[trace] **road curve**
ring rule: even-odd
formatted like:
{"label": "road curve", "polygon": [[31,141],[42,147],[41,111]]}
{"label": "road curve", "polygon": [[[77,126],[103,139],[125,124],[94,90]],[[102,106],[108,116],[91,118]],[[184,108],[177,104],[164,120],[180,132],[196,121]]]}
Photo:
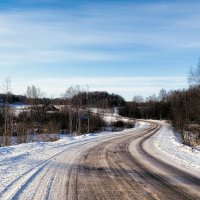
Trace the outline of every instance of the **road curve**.
{"label": "road curve", "polygon": [[[143,149],[143,144],[148,138],[153,136],[160,128],[160,125],[154,123],[147,130],[136,133],[128,134],[118,138],[103,142],[86,151],[78,163],[76,171],[71,171],[71,181],[68,182],[68,188],[67,199],[108,199],[112,200],[125,199],[164,199],[169,200],[200,199],[199,193],[200,183],[200,179],[199,179],[188,174],[155,158]],[[174,174],[182,178],[182,181],[187,184],[187,188],[192,188],[192,192],[184,187],[181,183],[177,184],[169,181],[169,178],[164,176],[159,172],[163,170],[167,170],[169,176]],[[150,169],[149,166],[154,164],[160,167],[159,171]],[[130,145],[133,141],[137,141],[134,144]],[[70,186],[70,182],[74,184]],[[144,163],[143,160],[147,160]]]}
{"label": "road curve", "polygon": [[150,154],[143,144],[161,128],[161,125],[152,122],[149,127],[141,129],[137,129],[122,135],[116,135],[108,136],[96,141],[80,143],[66,149],[62,152],[41,164],[28,172],[18,180],[16,180],[1,194],[0,199],[23,199],[47,199],[60,200],[64,199],[71,200],[93,200],[98,199],[123,200],[127,199],[134,200],[150,199],[182,200],[187,199],[196,200],[200,199],[200,179],[185,172],[156,158]]}

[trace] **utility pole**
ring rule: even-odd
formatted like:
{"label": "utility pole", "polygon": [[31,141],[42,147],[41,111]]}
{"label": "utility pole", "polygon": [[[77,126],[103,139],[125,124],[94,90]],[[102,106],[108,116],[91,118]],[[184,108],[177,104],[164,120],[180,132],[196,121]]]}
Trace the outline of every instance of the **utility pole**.
{"label": "utility pole", "polygon": [[89,95],[89,87],[87,84],[87,95],[86,93],[87,97],[86,96],[87,100],[87,123],[88,121],[87,128],[87,133],[90,133],[90,108]]}

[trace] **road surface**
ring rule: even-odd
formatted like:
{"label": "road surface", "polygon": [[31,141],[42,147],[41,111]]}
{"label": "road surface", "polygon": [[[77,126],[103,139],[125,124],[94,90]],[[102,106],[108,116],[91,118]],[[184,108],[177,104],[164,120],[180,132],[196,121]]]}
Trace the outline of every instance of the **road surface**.
{"label": "road surface", "polygon": [[145,145],[148,141],[162,126],[152,122],[150,126],[142,129],[137,129],[122,135],[114,135],[106,136],[101,139],[80,143],[76,143],[72,146],[68,147],[63,151],[43,162],[23,175],[24,176],[15,180],[9,185],[5,189],[0,195],[0,199],[28,200],[33,199],[40,200],[47,199],[60,200],[64,199],[71,200],[93,200],[98,199],[123,200],[128,199],[133,200],[135,199],[140,200],[144,199],[149,200],[153,199],[180,200],[188,199],[195,200],[200,199],[200,179],[173,166],[160,160],[149,153],[148,148],[151,148],[149,144]]}

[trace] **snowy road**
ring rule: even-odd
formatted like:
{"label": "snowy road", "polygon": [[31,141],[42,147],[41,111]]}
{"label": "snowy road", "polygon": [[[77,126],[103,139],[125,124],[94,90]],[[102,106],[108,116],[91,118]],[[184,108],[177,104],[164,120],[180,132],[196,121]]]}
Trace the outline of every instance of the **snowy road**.
{"label": "snowy road", "polygon": [[[35,163],[30,165],[20,172],[20,161],[10,165],[10,169],[7,170],[8,174],[13,172],[12,178],[3,174],[1,176],[0,199],[4,200],[11,199],[41,199],[60,199],[81,199],[85,200],[104,199],[132,199],[175,199],[179,200],[186,199],[200,199],[200,178],[186,172],[158,158],[152,155],[151,140],[160,129],[162,125],[155,123],[151,123],[151,125],[126,131],[122,133],[110,134],[101,135],[90,139],[85,139],[68,144],[58,142],[56,146],[46,148],[46,154],[39,150],[34,155],[42,158],[38,159],[31,156],[27,156],[27,163]],[[11,170],[19,170],[18,175]],[[32,160],[39,160],[37,163]]]}

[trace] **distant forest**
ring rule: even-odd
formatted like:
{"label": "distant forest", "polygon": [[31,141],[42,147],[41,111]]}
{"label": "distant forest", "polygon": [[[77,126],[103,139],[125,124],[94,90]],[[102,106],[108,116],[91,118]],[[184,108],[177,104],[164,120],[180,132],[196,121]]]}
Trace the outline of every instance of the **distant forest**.
{"label": "distant forest", "polygon": [[[38,134],[64,133],[69,134],[78,134],[78,135],[87,133],[98,132],[105,128],[106,124],[99,115],[92,112],[91,108],[101,108],[107,110],[116,107],[126,107],[126,102],[121,96],[114,94],[110,94],[106,92],[90,92],[82,90],[79,86],[68,88],[62,96],[61,98],[52,99],[46,98],[43,92],[38,88],[33,85],[27,87],[26,95],[22,96],[12,94],[9,89],[10,83],[8,79],[5,85],[7,90],[5,94],[0,94],[0,146],[6,146],[12,144],[12,140],[13,136],[17,139],[17,143],[27,143],[33,135]],[[116,127],[116,129],[123,128],[122,126],[128,126],[125,124],[113,124],[113,128]],[[50,140],[48,136],[46,140]]]}
{"label": "distant forest", "polygon": [[[86,106],[89,102],[90,106],[90,107],[99,108],[105,108],[122,107],[126,105],[126,102],[124,98],[119,95],[115,94],[110,94],[107,92],[96,91],[92,92],[81,91],[77,91],[72,87],[67,90],[72,90],[76,91],[74,95],[72,95],[72,98],[68,98],[66,94],[62,95],[64,96],[60,98],[53,98],[53,99],[40,96],[37,95],[34,97],[35,96],[29,97],[31,96],[25,95],[17,95],[10,93],[9,95],[5,94],[0,94],[0,103],[5,104],[3,103],[16,104],[30,104],[30,99],[31,98],[32,98],[32,103],[36,104],[35,103],[39,104],[48,105],[52,104],[53,105],[64,105],[68,103],[69,101],[75,106],[81,104],[81,106]],[[37,90],[39,90],[39,88],[34,87],[36,86],[32,86],[34,91],[35,89],[38,94]]]}
{"label": "distant forest", "polygon": [[[82,89],[78,86],[68,88],[60,98],[46,98],[43,92],[38,88],[34,86],[28,86],[25,96],[15,95],[10,92],[10,84],[9,80],[6,80],[5,85],[6,91],[4,94],[0,94],[0,135],[2,139],[0,142],[1,145],[7,145],[10,143],[9,138],[17,135],[19,142],[25,142],[30,135],[34,133],[54,133],[61,130],[71,134],[74,133],[80,134],[98,131],[102,129],[104,123],[100,117],[91,112],[91,108],[97,108],[114,110],[117,106],[120,115],[132,118],[141,119],[149,119],[168,120],[173,126],[175,130],[181,133],[183,143],[190,145],[195,145],[200,144],[200,64],[194,69],[192,69],[188,77],[189,85],[189,89],[168,91],[161,89],[158,96],[153,95],[145,99],[141,96],[134,96],[132,102],[127,102],[119,95],[106,92],[91,92]],[[17,114],[9,104],[22,104],[29,105],[29,107],[24,108]]]}
{"label": "distant forest", "polygon": [[145,99],[140,96],[134,96],[132,102],[127,102],[125,107],[121,108],[120,113],[122,116],[126,116],[134,118],[143,119],[148,119],[169,120],[175,129],[177,131],[181,133],[182,138],[182,142],[189,145],[196,145],[200,144],[200,65],[199,63],[196,69],[191,69],[188,80],[190,86],[188,89],[180,90],[176,90],[167,92],[164,88],[160,90],[159,96],[153,95]]}

